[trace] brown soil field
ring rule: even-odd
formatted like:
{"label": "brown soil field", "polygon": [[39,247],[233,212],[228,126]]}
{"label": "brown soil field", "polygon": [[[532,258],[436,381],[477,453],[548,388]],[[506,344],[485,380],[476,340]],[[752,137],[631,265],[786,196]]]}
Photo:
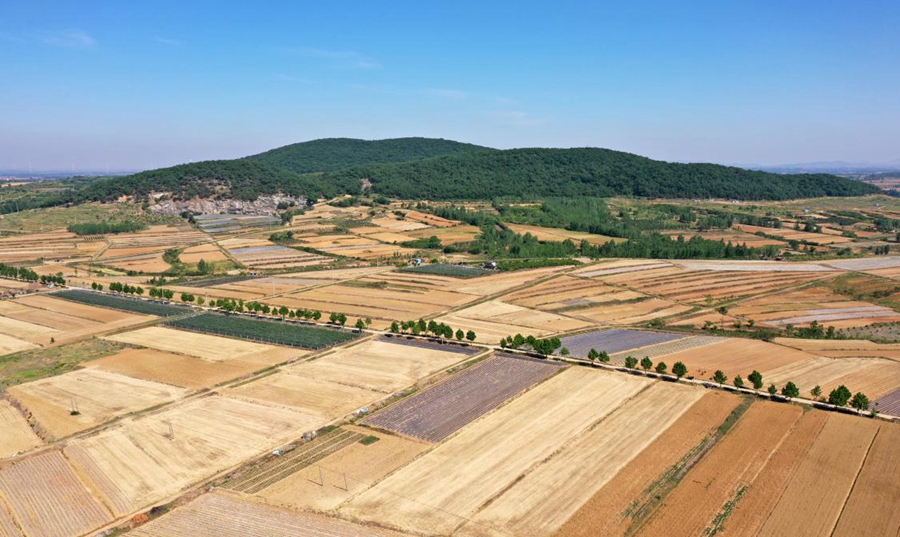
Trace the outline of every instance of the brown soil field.
{"label": "brown soil field", "polygon": [[338,349],[334,352],[312,361],[295,364],[284,368],[284,372],[318,380],[340,383],[385,393],[392,393],[399,389],[412,385],[418,380],[469,358],[466,354],[374,340],[370,340],[353,346]]}
{"label": "brown soil field", "polygon": [[213,286],[211,288],[234,295],[237,294],[254,296],[259,297],[269,295],[282,294],[297,291],[309,287],[323,284],[320,280],[309,278],[292,277],[292,278],[278,276],[274,277],[258,278]]}
{"label": "brown soil field", "polygon": [[130,532],[133,537],[193,537],[203,535],[214,535],[218,537],[237,537],[256,536],[279,537],[388,537],[399,534],[375,528],[360,526],[338,519],[311,513],[303,513],[274,506],[230,492],[216,491],[205,495],[177,509]]}
{"label": "brown soil field", "polygon": [[227,395],[265,404],[288,408],[311,416],[324,423],[342,417],[363,406],[383,398],[385,394],[366,389],[283,372],[280,372],[226,391]]}
{"label": "brown soil field", "polygon": [[419,230],[427,228],[429,227],[424,223],[407,220],[399,220],[395,218],[385,217],[380,218],[373,218],[370,224],[394,231],[400,232],[405,231]]}
{"label": "brown soil field", "polygon": [[228,259],[216,244],[205,244],[197,246],[190,247],[183,250],[179,257],[180,260],[185,263],[198,263],[201,259],[208,262],[223,261]]}
{"label": "brown soil field", "polygon": [[582,505],[691,407],[704,393],[692,387],[657,382],[627,401],[599,423],[532,469],[477,514],[456,535],[484,536],[489,535],[544,536],[554,534]]}
{"label": "brown soil field", "polygon": [[832,535],[836,537],[852,537],[864,535],[889,535],[900,528],[900,509],[897,509],[897,500],[900,496],[900,426],[892,424],[882,424],[866,458],[865,463],[844,506],[836,527]]}
{"label": "brown soil field", "polygon": [[832,414],[829,418],[818,437],[790,480],[783,494],[758,535],[763,536],[777,536],[789,534],[799,537],[831,534],[858,475],[879,427],[879,423],[839,414]]}
{"label": "brown soil field", "polygon": [[752,272],[780,272],[784,273],[797,272],[815,272],[830,273],[835,272],[833,268],[824,264],[812,263],[766,261],[708,260],[679,260],[675,264],[690,270],[713,271],[726,271],[731,272],[735,271]]}
{"label": "brown soil field", "polygon": [[150,349],[127,349],[114,355],[91,361],[86,366],[131,377],[193,389],[207,388],[252,373],[264,367],[261,363],[238,359],[214,362],[191,356],[174,354]]}
{"label": "brown soil field", "polygon": [[466,427],[444,442],[345,504],[340,510],[344,514],[361,519],[375,521],[418,532],[447,534],[466,521],[489,501],[515,484],[523,473],[556,452],[569,441],[612,412],[624,401],[646,388],[650,380],[578,368],[562,372]]}
{"label": "brown soil field", "polygon": [[[458,278],[431,274],[407,272],[403,271],[392,271],[388,272],[383,272],[360,278],[357,282],[369,284],[376,284],[389,289],[402,290],[407,290],[414,289],[443,291],[449,289],[454,289],[463,281]],[[473,299],[478,295],[471,295]]]}
{"label": "brown soil field", "polygon": [[0,333],[12,337],[18,338],[38,344],[44,344],[50,342],[51,337],[58,335],[60,331],[44,326],[40,325],[0,316]]}
{"label": "brown soil field", "polygon": [[680,234],[686,241],[696,236],[709,240],[732,242],[733,245],[744,244],[749,247],[761,247],[770,245],[779,246],[787,246],[785,241],[766,238],[737,230],[723,230],[696,232],[689,230],[674,230],[663,233],[670,236],[674,241]]}
{"label": "brown soil field", "polygon": [[106,339],[173,353],[189,355],[211,362],[228,362],[236,360],[246,363],[259,364],[259,368],[287,361],[292,358],[308,355],[308,351],[210,335],[154,326],[106,337]]}
{"label": "brown soil field", "polygon": [[536,285],[510,294],[503,297],[504,301],[525,307],[551,311],[571,309],[576,313],[581,309],[597,304],[631,300],[647,296],[642,294],[588,279],[564,275],[542,282]]}
{"label": "brown soil field", "polygon": [[[335,509],[345,501],[367,489],[373,484],[405,465],[431,446],[428,444],[392,435],[376,432],[377,442],[367,445],[356,443],[328,456],[314,465],[305,468],[264,489],[258,495],[274,503],[319,511],[327,511]],[[344,428],[367,435],[373,434],[370,429],[350,426]],[[320,470],[323,479],[319,482]]]}
{"label": "brown soil field", "polygon": [[[54,260],[59,259],[69,261],[90,252],[78,248],[79,244],[85,243],[74,234],[63,231],[17,235],[0,238],[0,263],[13,263],[41,259]],[[106,244],[101,241],[97,241],[97,251]]]}
{"label": "brown soil field", "polygon": [[683,313],[689,310],[689,306],[678,304],[669,300],[654,298],[634,302],[614,303],[581,309],[571,310],[567,315],[598,323],[614,325],[624,325],[645,322],[658,318],[663,318]]}
{"label": "brown soil field", "polygon": [[595,245],[601,245],[610,241],[619,242],[625,241],[625,239],[611,237],[583,232],[571,231],[565,229],[544,227],[531,225],[513,224],[507,224],[510,230],[522,235],[529,233],[540,241],[555,242],[562,242],[566,240],[570,240],[577,244],[584,240]]}
{"label": "brown soil field", "polygon": [[128,313],[122,311],[82,304],[45,295],[34,295],[17,299],[14,302],[41,310],[73,316],[108,324],[117,323],[124,320],[135,318],[136,322],[146,322],[154,317]]}
{"label": "brown soil field", "polygon": [[571,268],[569,267],[546,267],[542,268],[509,272],[503,272],[459,281],[459,285],[454,287],[455,292],[481,296],[489,296],[512,290],[517,287],[522,286],[553,274]]}
{"label": "brown soil field", "polygon": [[[190,484],[233,466],[246,459],[279,446],[320,425],[313,419],[298,413],[220,396],[210,396],[177,405],[161,412],[126,420],[89,437],[72,440],[65,449],[66,456],[89,477],[118,516],[124,515],[174,494]],[[169,437],[170,425],[175,438]]]}
{"label": "brown soil field", "polygon": [[[98,370],[84,369],[8,388],[9,394],[25,406],[46,431],[56,437],[61,438],[103,423],[115,417],[177,399],[185,394],[184,389]],[[79,415],[69,415],[74,403],[77,407]]]}
{"label": "brown soil field", "polygon": [[406,219],[422,223],[439,228],[444,227],[451,227],[460,225],[460,222],[443,218],[432,214],[419,212],[414,210],[404,210],[406,215]]}
{"label": "brown soil field", "polygon": [[574,275],[590,278],[602,276],[612,276],[610,275],[674,267],[671,263],[663,261],[638,259],[621,259],[617,260],[605,260],[587,267],[576,270],[571,273]]}
{"label": "brown soil field", "polygon": [[643,499],[661,477],[713,433],[738,404],[739,398],[721,391],[707,393],[633,459],[574,513],[556,534],[559,537],[584,537],[624,535],[632,521],[630,510],[635,503]]}
{"label": "brown soil field", "polygon": [[45,310],[30,307],[14,301],[2,301],[0,304],[0,314],[7,318],[43,326],[60,331],[79,330],[97,326],[97,321],[94,321],[61,313],[49,313]]}
{"label": "brown soil field", "polygon": [[734,508],[731,514],[723,524],[721,534],[729,536],[755,536],[774,508],[797,469],[818,437],[829,416],[826,412],[809,411],[804,413],[789,435],[762,470],[757,478]]}
{"label": "brown soil field", "polygon": [[[16,462],[0,470],[0,530],[10,524],[2,522],[6,510],[28,537],[75,537],[86,533],[111,521],[110,513],[90,493],[59,450],[45,452]],[[13,537],[22,534],[17,532],[7,534]]]}
{"label": "brown soil field", "polygon": [[474,330],[479,342],[494,343],[507,336],[520,333],[543,337],[558,333],[591,327],[590,323],[551,313],[525,308],[496,300],[486,302],[442,316],[438,321],[445,322],[455,329]]}
{"label": "brown soil field", "polygon": [[770,372],[780,367],[814,358],[811,354],[801,351],[757,340],[737,339],[730,339],[722,342],[666,356],[667,363],[683,362],[689,370],[688,374],[702,378],[710,378],[715,370],[721,370],[731,378],[739,374],[746,379],[747,375],[754,370],[760,371],[765,377]]}
{"label": "brown soil field", "polygon": [[104,261],[103,264],[125,271],[133,271],[151,273],[165,272],[172,267],[163,260],[162,253],[156,254],[146,254],[125,259],[121,259]]}
{"label": "brown soil field", "polygon": [[288,278],[315,279],[313,280],[330,281],[334,283],[341,281],[350,280],[394,270],[393,266],[376,266],[374,267],[366,267],[342,269],[329,269],[306,272],[302,272],[278,275],[279,277]]}
{"label": "brown soil field", "polygon": [[105,250],[97,259],[104,260],[122,258],[126,258],[148,254],[159,253],[166,248],[162,246],[146,246],[142,247],[127,247],[115,248],[111,247]]}
{"label": "brown soil field", "polygon": [[637,535],[645,536],[700,535],[710,526],[718,511],[742,487],[751,485],[772,454],[788,436],[803,412],[801,408],[763,401],[753,404],[744,414],[734,427],[683,479],[680,483],[663,501],[659,508]]}
{"label": "brown soil field", "polygon": [[880,357],[900,361],[900,344],[881,344],[866,340],[822,339],[776,338],[772,341],[781,345],[788,346],[823,356],[838,358],[845,357]]}
{"label": "brown soil field", "polygon": [[164,225],[153,225],[144,230],[136,233],[112,235],[108,238],[111,246],[116,248],[133,247],[147,247],[152,246],[168,248],[185,246],[210,240],[206,234],[192,229],[188,226],[179,227]]}
{"label": "brown soil field", "polygon": [[815,357],[808,360],[794,363],[770,371],[764,379],[766,383],[772,382],[779,386],[789,381],[793,381],[804,394],[818,384],[825,395],[842,383],[854,392],[861,391],[873,399],[900,387],[900,363],[878,358],[833,358]]}
{"label": "brown soil field", "polygon": [[3,433],[0,437],[0,459],[12,456],[18,453],[23,453],[42,444],[41,439],[35,434],[22,414],[6,400],[0,398],[0,429]]}

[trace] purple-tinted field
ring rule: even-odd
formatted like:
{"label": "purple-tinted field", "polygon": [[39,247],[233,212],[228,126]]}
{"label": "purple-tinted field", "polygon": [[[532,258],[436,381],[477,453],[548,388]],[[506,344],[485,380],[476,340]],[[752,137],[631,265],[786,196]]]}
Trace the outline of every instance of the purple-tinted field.
{"label": "purple-tinted field", "polygon": [[875,401],[873,407],[882,413],[896,416],[900,415],[900,389],[897,389],[884,395]]}
{"label": "purple-tinted field", "polygon": [[684,336],[675,334],[623,329],[606,330],[590,332],[562,338],[562,346],[568,348],[572,356],[585,357],[592,348],[600,352],[605,351],[611,354],[683,338]]}
{"label": "purple-tinted field", "polygon": [[551,376],[563,366],[556,363],[506,355],[498,355],[457,374],[427,390],[403,400],[364,420],[365,424],[398,432],[408,436],[434,442],[438,442],[530,386]]}

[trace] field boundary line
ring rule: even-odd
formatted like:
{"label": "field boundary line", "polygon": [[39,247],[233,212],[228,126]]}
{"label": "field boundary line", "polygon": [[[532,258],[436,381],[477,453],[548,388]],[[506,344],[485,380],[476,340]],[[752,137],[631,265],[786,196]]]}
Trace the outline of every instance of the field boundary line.
{"label": "field boundary line", "polygon": [[880,425],[868,447],[864,458],[856,472],[853,482],[848,493],[841,504],[841,508],[829,533],[830,536],[833,536],[842,517],[848,501],[856,487],[860,475],[871,453],[871,450],[874,443],[878,436],[881,432],[883,425]]}

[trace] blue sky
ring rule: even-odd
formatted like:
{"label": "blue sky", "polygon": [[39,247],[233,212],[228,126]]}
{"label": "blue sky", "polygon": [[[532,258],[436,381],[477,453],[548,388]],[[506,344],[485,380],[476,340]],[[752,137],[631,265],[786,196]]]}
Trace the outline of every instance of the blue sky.
{"label": "blue sky", "polygon": [[4,2],[0,8],[0,169],[140,169],[206,159],[242,156],[289,143],[324,137],[387,138],[401,136],[443,137],[501,148],[595,146],[623,150],[665,160],[771,164],[831,160],[880,162],[900,160],[900,1],[754,1],[712,2],[398,2]]}

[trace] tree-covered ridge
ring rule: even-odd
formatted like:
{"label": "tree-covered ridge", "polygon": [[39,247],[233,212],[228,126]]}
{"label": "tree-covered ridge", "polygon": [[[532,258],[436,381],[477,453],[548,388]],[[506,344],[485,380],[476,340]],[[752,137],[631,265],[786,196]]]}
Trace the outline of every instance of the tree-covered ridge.
{"label": "tree-covered ridge", "polygon": [[490,149],[480,146],[448,140],[416,137],[368,141],[359,139],[341,138],[322,139],[288,145],[245,158],[298,173],[333,171],[363,164],[392,163],[419,160],[444,155],[484,150]]}
{"label": "tree-covered ridge", "polygon": [[76,201],[109,201],[124,195],[144,196],[152,192],[170,192],[179,199],[204,198],[219,196],[254,201],[259,195],[280,193],[295,195],[329,196],[340,193],[315,176],[303,175],[255,161],[239,159],[198,162],[142,172],[127,176],[97,180],[76,194]]}
{"label": "tree-covered ridge", "polygon": [[863,183],[825,174],[782,175],[712,164],[684,164],[663,162],[627,153],[595,148],[573,149],[522,149],[462,153],[403,163],[363,165],[323,174],[324,181],[347,188],[365,177],[372,182],[374,190],[383,195],[405,199],[487,199],[512,196],[531,199],[553,196],[562,197],[608,197],[617,195],[666,198],[732,198],[746,200],[772,200],[832,196],[853,196],[879,193],[877,188]]}

